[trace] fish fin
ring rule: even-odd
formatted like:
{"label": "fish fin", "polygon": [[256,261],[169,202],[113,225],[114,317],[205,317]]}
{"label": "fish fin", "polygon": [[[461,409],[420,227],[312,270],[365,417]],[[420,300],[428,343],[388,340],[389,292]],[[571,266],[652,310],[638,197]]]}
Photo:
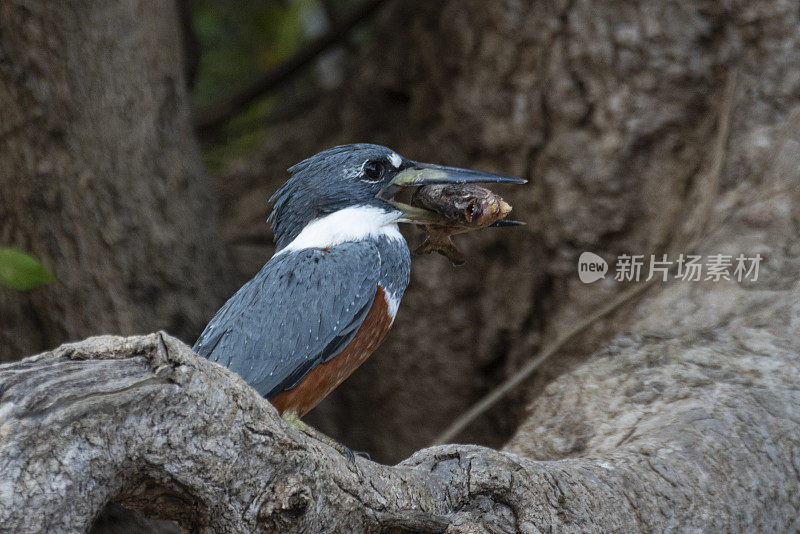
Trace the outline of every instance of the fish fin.
{"label": "fish fin", "polygon": [[436,249],[432,242],[431,243],[430,235],[426,234],[421,242],[417,245],[413,251],[413,254],[416,255],[429,254],[436,251]]}
{"label": "fish fin", "polygon": [[442,236],[433,241],[429,235],[426,235],[421,243],[412,251],[416,255],[428,254],[436,252],[446,257],[454,265],[458,266],[463,265],[466,261],[465,255],[456,248],[449,236]]}
{"label": "fish fin", "polygon": [[439,249],[438,252],[449,259],[452,264],[456,266],[460,266],[466,264],[466,256],[460,251],[455,247],[452,241],[448,240],[447,246],[444,246]]}

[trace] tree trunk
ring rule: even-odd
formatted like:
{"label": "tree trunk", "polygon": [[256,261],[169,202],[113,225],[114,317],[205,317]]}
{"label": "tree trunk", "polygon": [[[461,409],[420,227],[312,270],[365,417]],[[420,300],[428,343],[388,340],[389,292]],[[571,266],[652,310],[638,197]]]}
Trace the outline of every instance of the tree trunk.
{"label": "tree trunk", "polygon": [[101,332],[132,333],[164,328],[190,341],[232,289],[225,252],[218,234],[215,205],[190,124],[182,63],[181,42],[174,2],[93,0],[88,2],[49,2],[34,0],[4,0],[0,5],[0,215],[0,246],[15,246],[35,255],[55,274],[55,283],[24,294],[0,286],[0,361]]}
{"label": "tree trunk", "polygon": [[[519,175],[531,183],[503,190],[525,228],[475,232],[455,239],[468,254],[467,266],[455,268],[439,256],[415,258],[411,282],[388,340],[363,367],[310,416],[320,427],[358,449],[370,450],[379,458],[396,461],[427,443],[463,410],[510,375],[529,358],[626,288],[610,279],[587,286],[577,278],[577,257],[587,249],[611,260],[622,254],[689,253],[688,244],[699,245],[692,235],[710,228],[706,220],[734,215],[738,208],[719,203],[761,189],[789,116],[800,104],[800,14],[794,1],[629,0],[536,2],[488,2],[481,0],[391,2],[372,32],[373,38],[342,89],[296,119],[280,125],[259,156],[233,165],[218,181],[230,208],[223,213],[223,227],[242,271],[253,273],[272,252],[265,235],[261,248],[252,247],[253,235],[262,235],[263,202],[285,177],[285,167],[320,148],[343,142],[368,141],[387,144],[408,157]],[[627,305],[578,337],[541,369],[529,385],[475,423],[460,439],[499,447],[525,417],[524,408],[549,381],[572,368],[619,332],[637,332],[637,315]],[[717,150],[724,92],[733,71],[739,72],[730,123]],[[686,308],[671,306],[654,310],[661,326],[686,322]],[[737,253],[757,253],[758,243],[730,241]],[[798,163],[797,150],[783,163],[790,168]],[[701,253],[721,253],[722,249],[700,247]],[[716,167],[720,180],[704,178]]]}
{"label": "tree trunk", "polygon": [[[0,367],[0,529],[16,532],[87,531],[105,504],[113,499],[147,514],[178,521],[187,530],[202,532],[431,532],[742,531],[792,531],[799,528],[797,451],[800,446],[799,395],[796,383],[800,355],[785,346],[788,339],[770,332],[743,330],[669,339],[651,335],[621,340],[597,358],[549,386],[524,435],[543,439],[516,444],[567,458],[545,461],[470,445],[448,445],[425,449],[393,468],[359,458],[354,461],[283,423],[274,408],[234,374],[193,354],[185,345],[163,333],[131,338],[97,337]],[[792,309],[779,297],[775,319]]]}

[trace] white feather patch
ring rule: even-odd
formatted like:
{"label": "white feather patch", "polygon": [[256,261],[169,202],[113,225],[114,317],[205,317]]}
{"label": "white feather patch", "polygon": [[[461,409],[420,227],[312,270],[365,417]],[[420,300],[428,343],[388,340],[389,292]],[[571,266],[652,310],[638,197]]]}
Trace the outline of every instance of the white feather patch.
{"label": "white feather patch", "polygon": [[397,154],[393,152],[389,154],[388,158],[390,162],[394,165],[394,167],[398,168],[401,166],[402,162],[402,158]]}
{"label": "white feather patch", "polygon": [[400,304],[400,299],[394,295],[386,292],[384,296],[388,307],[387,311],[391,319],[391,323],[393,324],[395,318]]}
{"label": "white feather patch", "polygon": [[403,239],[397,226],[400,212],[388,212],[378,207],[362,205],[343,209],[310,222],[294,240],[275,254],[311,248],[320,248],[331,247],[345,242],[358,241],[381,236],[385,236],[391,239]]}

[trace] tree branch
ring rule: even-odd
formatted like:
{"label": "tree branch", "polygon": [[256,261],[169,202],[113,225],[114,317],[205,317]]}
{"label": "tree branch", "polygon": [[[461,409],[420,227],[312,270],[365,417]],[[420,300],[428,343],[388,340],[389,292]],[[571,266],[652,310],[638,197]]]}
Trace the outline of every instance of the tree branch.
{"label": "tree branch", "polygon": [[[576,401],[570,381],[591,392],[590,381],[613,387],[598,390],[617,399],[617,415],[642,403],[626,405],[618,391],[632,385],[620,376],[618,366],[626,366],[629,380],[639,380],[635,367],[662,382],[661,392],[667,397],[687,380],[728,373],[728,378],[671,403],[670,408],[639,417],[633,432],[623,424],[612,433],[627,438],[614,448],[607,444],[583,456],[548,463],[476,446],[452,445],[424,449],[397,466],[383,466],[358,457],[354,463],[325,445],[285,425],[271,405],[233,373],[194,354],[189,348],[164,333],[127,338],[103,336],[72,344],[0,368],[0,529],[10,531],[86,531],[106,502],[115,501],[149,515],[177,521],[193,531],[226,532],[278,531],[287,532],[381,531],[392,528],[423,532],[532,532],[554,528],[561,530],[685,527],[728,529],[786,527],[793,518],[798,474],[783,449],[800,444],[798,424],[785,415],[800,394],[773,364],[760,368],[763,357],[724,359],[731,347],[729,340],[705,338],[709,358],[728,363],[712,371],[700,361],[682,361],[684,376],[640,362],[666,347],[627,342],[614,358],[599,358],[562,385],[569,402],[583,410],[609,409],[609,399],[600,394]],[[745,386],[736,381],[757,369],[762,373]],[[759,447],[765,436],[780,437],[781,444]],[[797,366],[797,354],[790,354],[784,363]],[[769,492],[769,503],[756,498]]]}
{"label": "tree branch", "polygon": [[290,79],[301,70],[307,66],[330,47],[347,38],[351,30],[371,15],[383,4],[386,0],[366,0],[363,4],[352,13],[330,28],[325,34],[309,42],[293,56],[270,72],[266,73],[236,94],[223,102],[211,105],[198,111],[195,115],[195,126],[198,131],[206,131],[214,128],[228,120],[239,111],[257,99]]}

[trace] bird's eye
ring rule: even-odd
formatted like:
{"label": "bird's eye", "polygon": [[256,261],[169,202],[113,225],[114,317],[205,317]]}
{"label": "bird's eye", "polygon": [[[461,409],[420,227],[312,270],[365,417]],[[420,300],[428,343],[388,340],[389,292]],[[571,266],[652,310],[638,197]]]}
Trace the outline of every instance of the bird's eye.
{"label": "bird's eye", "polygon": [[374,161],[367,161],[364,166],[364,175],[368,180],[372,181],[376,181],[380,179],[383,175],[385,170],[384,166],[380,162]]}

